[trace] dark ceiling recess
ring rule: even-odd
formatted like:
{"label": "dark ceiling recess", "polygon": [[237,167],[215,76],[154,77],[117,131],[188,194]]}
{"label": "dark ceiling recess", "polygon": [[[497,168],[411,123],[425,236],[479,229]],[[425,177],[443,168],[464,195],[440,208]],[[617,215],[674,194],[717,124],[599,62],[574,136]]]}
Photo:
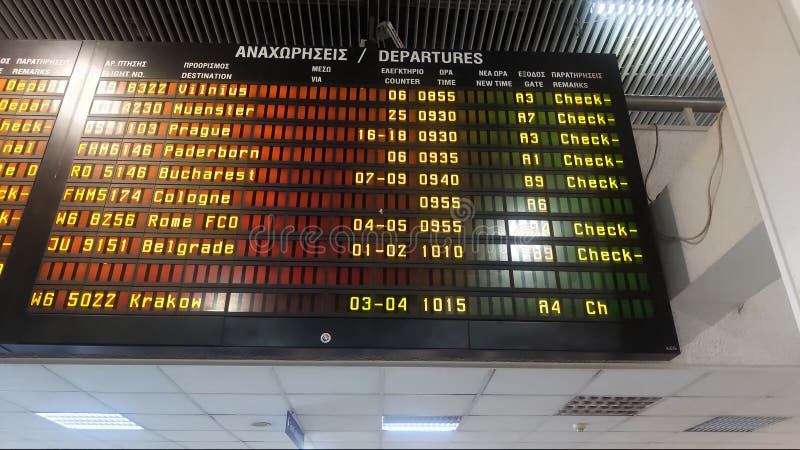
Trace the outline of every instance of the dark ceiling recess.
{"label": "dark ceiling recess", "polygon": [[[465,49],[505,51],[614,53],[618,56],[626,94],[687,97],[721,97],[721,92],[702,31],[690,0],[300,0],[0,0],[0,37],[8,39],[72,39],[322,46],[355,46],[378,22],[390,20],[407,48]],[[633,124],[681,125],[685,122],[680,113],[658,112],[632,112]],[[707,125],[714,121],[715,114],[697,114],[698,125]]]}

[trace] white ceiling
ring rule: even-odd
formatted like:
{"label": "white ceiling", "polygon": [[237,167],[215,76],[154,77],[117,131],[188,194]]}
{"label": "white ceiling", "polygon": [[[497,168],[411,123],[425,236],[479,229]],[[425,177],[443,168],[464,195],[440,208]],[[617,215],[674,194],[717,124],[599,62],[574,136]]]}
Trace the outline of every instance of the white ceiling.
{"label": "white ceiling", "polygon": [[[500,368],[297,366],[44,364],[5,364],[0,364],[0,448],[294,448],[283,432],[286,409],[293,409],[306,433],[306,441],[312,448],[684,448],[797,448],[800,444],[800,369],[774,368],[745,369],[717,368],[601,368]],[[636,417],[568,417],[554,415],[573,395],[660,395],[666,397]],[[141,431],[69,431],[32,414],[37,412],[118,412],[145,428]],[[381,414],[438,415],[464,415],[459,431],[441,434],[380,432]],[[779,415],[793,418],[753,433],[688,433],[682,431],[717,415]],[[572,423],[588,422],[585,433],[573,432]],[[258,420],[273,423],[269,428],[256,428],[250,425]]]}

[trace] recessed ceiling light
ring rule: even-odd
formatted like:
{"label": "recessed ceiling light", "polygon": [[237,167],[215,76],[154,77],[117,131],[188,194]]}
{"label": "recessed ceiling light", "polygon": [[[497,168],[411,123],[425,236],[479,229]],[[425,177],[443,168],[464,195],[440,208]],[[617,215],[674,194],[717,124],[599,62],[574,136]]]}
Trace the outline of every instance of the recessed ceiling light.
{"label": "recessed ceiling light", "polygon": [[439,432],[454,431],[459,427],[461,416],[382,416],[382,431],[402,431],[425,432]]}
{"label": "recessed ceiling light", "polygon": [[262,421],[252,422],[251,426],[256,427],[262,427],[260,428],[266,427],[270,427],[271,425],[271,423],[270,422]]}
{"label": "recessed ceiling light", "polygon": [[140,426],[120,414],[77,413],[36,413],[37,415],[53,422],[63,427],[70,429],[95,430],[143,430]]}

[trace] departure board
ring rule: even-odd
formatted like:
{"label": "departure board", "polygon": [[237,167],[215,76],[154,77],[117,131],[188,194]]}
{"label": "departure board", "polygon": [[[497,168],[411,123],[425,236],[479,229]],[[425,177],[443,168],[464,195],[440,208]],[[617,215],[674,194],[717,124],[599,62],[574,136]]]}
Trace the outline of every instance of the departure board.
{"label": "departure board", "polygon": [[[25,350],[36,344],[102,347],[122,351],[137,345],[157,349],[206,346],[221,354],[241,348],[274,356],[289,351],[341,358],[366,349],[378,357],[555,359],[562,358],[668,359],[679,352],[615,57],[604,55],[549,55],[516,53],[215,45],[5,42],[4,50],[35,54],[66,45],[75,49],[61,72],[32,77],[0,73],[1,196],[0,258],[8,258],[2,275],[6,348]],[[63,126],[63,138],[48,144],[47,133],[55,126]],[[25,207],[39,215],[23,221]],[[21,219],[26,234],[14,240]],[[63,99],[69,83],[73,98]]]}

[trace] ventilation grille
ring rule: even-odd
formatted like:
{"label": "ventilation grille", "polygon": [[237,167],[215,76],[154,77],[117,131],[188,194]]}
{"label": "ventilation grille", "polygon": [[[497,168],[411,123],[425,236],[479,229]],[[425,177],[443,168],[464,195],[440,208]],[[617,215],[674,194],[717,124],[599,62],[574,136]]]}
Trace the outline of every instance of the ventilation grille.
{"label": "ventilation grille", "polygon": [[559,411],[559,415],[572,416],[630,416],[635,415],[661,399],[661,397],[631,397],[609,396],[576,396],[571,400]]}
{"label": "ventilation grille", "polygon": [[[407,47],[422,49],[456,49],[533,52],[612,53],[618,56],[625,94],[636,95],[718,97],[722,94],[698,18],[689,0],[435,0],[64,0],[0,0],[0,39],[78,39],[126,41],[249,44],[286,46],[339,47],[358,45],[360,39],[368,36],[371,26],[382,21],[390,21]],[[631,114],[634,124],[682,125],[684,117],[679,112],[637,111]],[[714,122],[716,114],[697,113],[697,124],[708,126]]]}
{"label": "ventilation grille", "polygon": [[751,432],[787,419],[787,417],[767,416],[719,416],[705,422],[685,430],[687,432]]}

